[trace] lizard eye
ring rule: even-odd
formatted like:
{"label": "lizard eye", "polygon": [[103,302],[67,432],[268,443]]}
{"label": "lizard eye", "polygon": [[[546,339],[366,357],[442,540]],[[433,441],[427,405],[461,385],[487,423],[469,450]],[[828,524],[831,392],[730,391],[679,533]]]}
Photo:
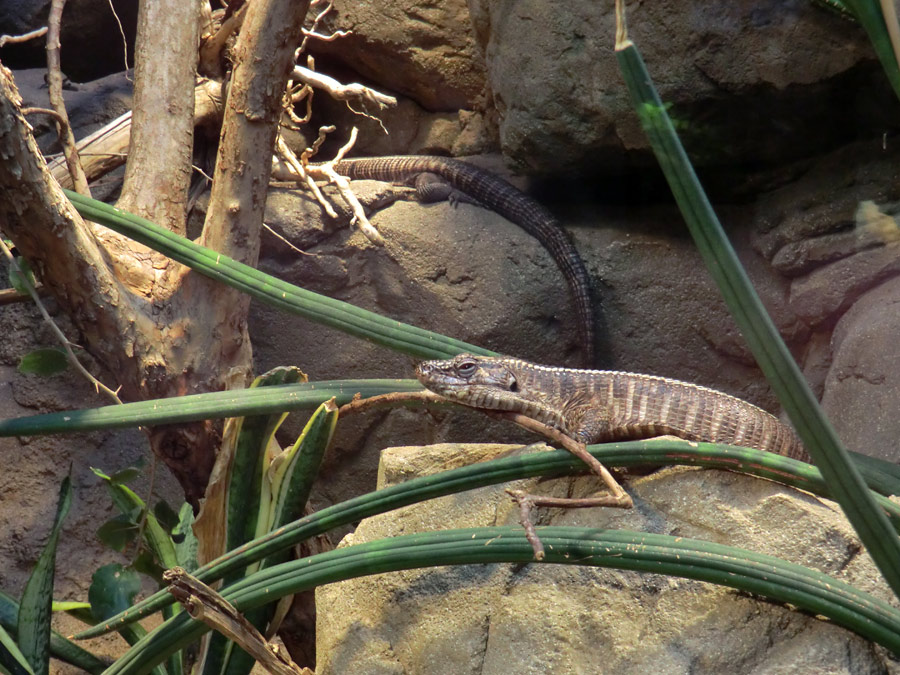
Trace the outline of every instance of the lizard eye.
{"label": "lizard eye", "polygon": [[461,362],[457,367],[457,371],[460,376],[464,378],[468,378],[475,374],[477,367],[475,362],[470,360]]}

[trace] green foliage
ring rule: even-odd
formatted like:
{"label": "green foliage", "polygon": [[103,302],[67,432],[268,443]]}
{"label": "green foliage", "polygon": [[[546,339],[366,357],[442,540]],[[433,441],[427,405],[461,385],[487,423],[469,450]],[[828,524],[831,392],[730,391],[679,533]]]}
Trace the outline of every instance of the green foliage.
{"label": "green foliage", "polygon": [[42,348],[33,351],[24,356],[20,361],[18,368],[19,372],[27,374],[35,374],[43,376],[50,376],[65,371],[69,365],[67,357],[63,350],[56,348]]}
{"label": "green foliage", "polygon": [[125,610],[133,604],[134,599],[141,589],[141,581],[137,572],[118,563],[113,563],[101,567],[94,573],[88,595],[94,617],[99,621],[103,621]]}
{"label": "green foliage", "polygon": [[15,256],[15,262],[18,270],[11,268],[8,276],[11,287],[20,293],[27,294],[29,286],[34,287],[36,282],[30,264],[26,259],[19,256]]}

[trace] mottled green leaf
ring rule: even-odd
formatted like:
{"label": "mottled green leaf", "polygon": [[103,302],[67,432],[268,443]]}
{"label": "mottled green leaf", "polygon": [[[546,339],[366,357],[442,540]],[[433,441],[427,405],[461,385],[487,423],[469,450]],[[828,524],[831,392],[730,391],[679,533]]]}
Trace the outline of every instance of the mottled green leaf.
{"label": "mottled green leaf", "polygon": [[46,376],[56,374],[65,370],[68,368],[68,361],[64,351],[56,348],[42,348],[31,352],[23,357],[20,361],[18,368],[19,372],[29,374],[35,374]]}
{"label": "mottled green leaf", "polygon": [[141,588],[141,583],[138,573],[134,570],[117,563],[113,563],[99,568],[93,575],[88,597],[94,615],[100,622],[130,607]]}
{"label": "mottled green leaf", "polygon": [[97,535],[103,544],[108,547],[119,552],[124,551],[126,547],[134,541],[138,533],[138,528],[131,517],[127,515],[118,515],[105,522],[97,531]]}
{"label": "mottled green leaf", "polygon": [[50,629],[53,584],[55,575],[55,553],[62,525],[71,504],[72,492],[70,479],[68,475],[61,483],[56,514],[50,536],[23,591],[18,617],[17,636],[18,645],[36,673],[42,675],[49,672]]}

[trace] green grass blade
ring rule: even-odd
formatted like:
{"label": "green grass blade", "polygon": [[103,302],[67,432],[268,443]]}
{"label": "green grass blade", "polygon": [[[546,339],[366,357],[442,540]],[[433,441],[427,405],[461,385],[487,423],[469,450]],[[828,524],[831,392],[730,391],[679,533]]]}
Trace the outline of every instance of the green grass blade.
{"label": "green grass blade", "polygon": [[[573,564],[667,574],[710,582],[750,592],[823,616],[900,654],[900,610],[827,575],[772,557],[732,547],[679,537],[626,531],[563,527],[537,528],[548,553],[544,563]],[[242,612],[282,596],[340,580],[393,571],[452,564],[533,563],[533,551],[520,527],[492,527],[441,531],[401,536],[343,548],[266,569],[224,590],[223,595]],[[136,675],[203,635],[209,628],[183,613],[153,631],[111,667],[108,675]]]}
{"label": "green grass blade", "polygon": [[699,250],[756,359],[791,420],[797,432],[825,478],[833,494],[894,592],[900,596],[900,541],[876,503],[840,442],[752,286],[706,196],[702,189],[636,47],[622,35],[616,46],[617,57],[634,104],[658,160]]}
{"label": "green grass blade", "polygon": [[[329,530],[414,503],[485,486],[536,476],[560,476],[583,470],[583,463],[564,450],[507,457],[418,478],[337,504],[293,522],[197,569],[193,574],[206,583],[211,583],[234,569],[238,569]],[[802,462],[752,449],[668,440],[649,440],[589,446],[588,450],[604,464],[610,466],[642,466],[687,465],[735,470],[792,485],[827,497],[827,489],[818,469]],[[173,602],[169,594],[161,591],[132,607],[127,613],[112,617],[104,625],[87,629],[76,636],[80,639],[94,637],[114,629],[119,623],[138,620]],[[878,494],[878,498],[900,528],[900,508]]]}
{"label": "green grass blade", "polygon": [[357,392],[363,398],[394,392],[415,392],[424,389],[417,380],[383,379],[366,380],[336,380],[217,392],[107,406],[95,408],[0,420],[0,437],[77,432],[186,422],[217,418],[267,414],[314,408],[334,396],[338,405],[349,403]]}
{"label": "green grass blade", "polygon": [[71,505],[72,493],[70,476],[66,476],[61,483],[56,514],[49,538],[24,589],[19,609],[17,631],[17,643],[37,675],[49,674],[50,645],[52,606],[52,595],[55,573],[55,559],[56,549],[63,523]]}
{"label": "green grass blade", "polygon": [[476,346],[387,318],[344,302],[325,297],[280,280],[195,243],[148,221],[98,201],[64,190],[67,196],[81,215],[152,248],[206,276],[230,286],[274,307],[407,354],[422,358],[448,358],[463,352],[491,355],[495,353]]}

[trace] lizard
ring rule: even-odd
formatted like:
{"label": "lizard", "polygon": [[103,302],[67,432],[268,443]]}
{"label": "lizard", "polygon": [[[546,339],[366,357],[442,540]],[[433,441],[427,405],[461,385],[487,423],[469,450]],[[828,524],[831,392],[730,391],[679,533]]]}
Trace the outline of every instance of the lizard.
{"label": "lizard", "polygon": [[[460,160],[437,156],[412,156],[341,159],[332,166],[336,172],[352,179],[369,179],[402,183],[415,182],[418,199],[425,202],[449,199],[454,205],[459,201],[470,201],[493,211],[521,227],[526,232],[536,238],[550,254],[566,280],[575,310],[580,346],[586,364],[592,365],[594,361],[594,320],[592,307],[590,278],[583,261],[568,235],[555,217],[542,205],[495,174]],[[446,181],[439,183],[429,178],[435,174]],[[456,191],[447,190],[448,183]]]}
{"label": "lizard", "polygon": [[812,461],[795,431],[767,412],[741,399],[717,390],[669,378],[621,371],[583,370],[539,365],[515,358],[478,356],[462,354],[448,360],[424,361],[417,366],[416,376],[428,390],[458,403],[475,408],[519,413],[553,428],[585,445],[594,443],[669,435],[687,440],[727,444],[764,450],[807,462]]}

